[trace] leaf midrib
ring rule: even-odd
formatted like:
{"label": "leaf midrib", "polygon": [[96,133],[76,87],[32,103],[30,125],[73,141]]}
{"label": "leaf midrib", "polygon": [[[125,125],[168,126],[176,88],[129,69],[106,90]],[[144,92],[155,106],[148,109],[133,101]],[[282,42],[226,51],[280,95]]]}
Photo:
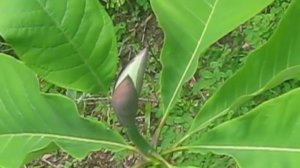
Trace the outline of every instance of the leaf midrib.
{"label": "leaf midrib", "polygon": [[[97,74],[93,69],[88,63],[84,57],[81,53],[76,47],[76,46],[73,41],[69,37],[66,33],[60,26],[60,25],[51,15],[43,6],[39,1],[40,0],[36,0],[37,4],[41,7],[46,14],[51,20],[63,35],[67,41],[71,46],[77,54],[82,61],[83,63],[88,69],[91,73],[94,78],[95,79],[96,79],[98,85],[104,90],[105,90],[104,84],[101,81]],[[85,10],[84,8],[84,12],[85,14]],[[86,1],[85,2],[86,4]]]}
{"label": "leaf midrib", "polygon": [[184,79],[193,61],[196,56],[199,49],[203,41],[203,39],[207,31],[208,26],[215,11],[215,9],[219,1],[220,0],[216,0],[213,5],[212,8],[212,9],[205,25],[204,26],[203,32],[202,32],[200,37],[194,50],[192,56],[189,61],[176,87],[175,91],[174,91],[170,101],[168,104],[167,108],[166,106],[165,114],[168,115],[169,112],[177,94],[179,91],[184,81]]}
{"label": "leaf midrib", "polygon": [[[269,82],[266,83],[264,87],[260,89],[253,93],[249,94],[248,93],[244,95],[239,97],[232,105],[226,108],[220,112],[211,117],[194,129],[190,129],[187,134],[176,143],[172,146],[177,146],[183,142],[187,139],[194,134],[207,127],[207,125],[219,117],[225,114],[234,107],[238,104],[245,98],[252,97],[261,93],[271,86],[270,85],[274,82],[278,75],[279,76],[280,76],[291,70],[293,70],[299,68],[300,68],[300,66],[291,66],[293,67],[288,67],[282,70],[275,75],[273,75]],[[201,110],[200,112],[197,114],[201,114]]]}
{"label": "leaf midrib", "polygon": [[198,145],[196,146],[183,146],[182,149],[190,149],[190,150],[194,149],[198,149],[215,150],[232,150],[249,151],[260,151],[281,152],[287,152],[300,153],[300,147],[296,148],[286,147],[281,147],[263,146],[237,146],[223,145],[225,146],[219,145]]}
{"label": "leaf midrib", "polygon": [[45,133],[12,133],[8,134],[1,134],[0,137],[9,137],[7,138],[16,137],[32,137],[45,138],[63,140],[76,141],[88,143],[101,144],[111,145],[113,146],[125,148],[131,150],[135,150],[135,148],[131,146],[128,145],[115,142],[112,142],[104,140],[100,140],[89,138],[90,139],[86,138],[73,136],[60,135]]}
{"label": "leaf midrib", "polygon": [[[205,127],[211,122],[217,118],[225,114],[234,107],[238,104],[245,98],[252,97],[257,95],[261,93],[270,87],[277,77],[290,71],[296,69],[300,68],[300,65],[295,65],[297,66],[288,67],[280,71],[271,77],[271,79],[260,89],[255,92],[251,93],[246,93],[238,98],[237,99],[236,101],[231,104],[231,105],[215,115],[211,117],[206,121],[201,124],[200,125],[197,129],[194,130],[189,132],[188,136],[190,136],[195,133],[201,130]],[[198,113],[201,114],[201,111]]]}

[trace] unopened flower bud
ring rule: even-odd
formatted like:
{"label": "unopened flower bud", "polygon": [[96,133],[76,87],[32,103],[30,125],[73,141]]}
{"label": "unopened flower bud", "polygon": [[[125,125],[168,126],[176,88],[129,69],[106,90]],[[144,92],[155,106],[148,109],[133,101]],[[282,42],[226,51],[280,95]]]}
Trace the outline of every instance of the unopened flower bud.
{"label": "unopened flower bud", "polygon": [[145,69],[147,57],[147,49],[143,49],[141,52],[132,59],[120,74],[116,83],[115,88],[116,89],[124,79],[128,76],[131,78],[136,89],[138,94],[140,93],[142,86]]}
{"label": "unopened flower bud", "polygon": [[112,105],[116,112],[118,119],[122,126],[127,127],[127,128],[135,125],[135,116],[138,109],[138,95],[136,90],[130,77],[128,75],[119,85],[115,90],[112,97]]}
{"label": "unopened flower bud", "polygon": [[148,50],[144,49],[132,60],[130,62],[126,67],[121,73],[116,83],[115,89],[112,98],[112,105],[116,112],[119,121],[124,127],[128,127],[135,126],[135,116],[137,112],[138,108],[138,98],[142,87],[143,79],[147,57],[147,51]]}

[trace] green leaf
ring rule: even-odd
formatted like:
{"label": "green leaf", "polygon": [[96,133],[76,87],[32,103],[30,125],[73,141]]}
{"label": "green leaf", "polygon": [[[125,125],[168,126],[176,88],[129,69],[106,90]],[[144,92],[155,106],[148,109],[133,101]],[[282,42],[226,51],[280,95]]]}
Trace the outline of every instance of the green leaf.
{"label": "green leaf", "polygon": [[161,78],[161,92],[163,108],[164,108],[165,116],[169,113],[174,104],[177,100],[182,86],[186,81],[192,77],[197,67],[199,55],[204,51],[212,44],[245,21],[260,11],[274,0],[262,0],[258,2],[251,0],[191,0],[187,1],[179,0],[150,0],[154,11],[165,34],[165,42],[161,56],[161,60],[163,67]]}
{"label": "green leaf", "polygon": [[194,132],[204,127],[211,121],[221,115],[236,107],[247,100],[256,95],[279,84],[288,79],[299,78],[300,72],[300,56],[299,58],[300,50],[300,24],[299,20],[300,10],[300,1],[294,0],[273,36],[267,44],[250,54],[245,64],[240,71],[227,81],[225,83],[206,103],[202,108],[196,117],[189,131]]}
{"label": "green leaf", "polygon": [[277,98],[262,104],[244,116],[234,120],[225,123],[219,126],[200,137],[197,142],[186,147],[182,147],[194,152],[205,152],[210,151],[222,154],[226,154],[234,157],[240,166],[242,168],[262,168],[266,167],[277,168],[281,168],[285,167],[292,168],[298,168],[300,165],[300,142],[299,144],[300,136],[299,132],[300,126],[300,115],[299,111],[300,95],[300,89],[296,89],[288,93]]}
{"label": "green leaf", "polygon": [[34,73],[22,63],[7,55],[0,54],[0,145],[0,167],[20,167],[24,161],[32,159],[32,156],[43,153],[44,149],[52,150],[58,147],[78,159],[82,158],[90,152],[104,148],[116,151],[127,149],[132,149],[132,147],[128,146],[120,135],[102,124],[95,121],[84,119],[80,117],[74,103],[66,97],[60,95],[50,94],[43,94],[39,92],[38,82]]}
{"label": "green leaf", "polygon": [[61,86],[73,89],[90,92],[106,92],[108,89],[115,74],[117,59],[116,43],[113,26],[109,17],[97,0],[5,0],[1,0],[0,3],[0,33],[4,38],[13,48],[21,59],[37,73],[43,78]]}

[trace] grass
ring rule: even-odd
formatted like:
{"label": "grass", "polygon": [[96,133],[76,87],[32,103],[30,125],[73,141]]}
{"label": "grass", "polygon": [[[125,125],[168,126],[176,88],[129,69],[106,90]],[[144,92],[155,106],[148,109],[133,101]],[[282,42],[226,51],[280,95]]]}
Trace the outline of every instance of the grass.
{"label": "grass", "polygon": [[[166,122],[166,126],[162,129],[162,135],[159,150],[166,149],[172,144],[179,140],[190,126],[190,122],[205,102],[224,82],[242,66],[249,53],[263,44],[269,39],[277,25],[280,18],[289,4],[290,0],[276,0],[272,5],[242,25],[212,46],[204,53],[199,61],[199,66],[194,76],[184,87],[182,95]],[[115,25],[115,31],[117,36],[120,59],[120,69],[140,50],[145,47],[150,48],[150,59],[146,73],[145,80],[140,103],[140,111],[137,119],[140,130],[150,140],[153,133],[162,114],[159,110],[159,75],[162,68],[159,59],[159,55],[163,42],[163,33],[159,28],[153,14],[148,0],[100,0],[112,17]],[[113,154],[107,151],[103,150],[90,155],[82,161],[77,161],[62,152],[57,152],[51,155],[46,155],[40,159],[28,164],[27,167],[60,167],[64,165],[66,167],[132,167],[140,157],[132,154],[124,158],[123,154]],[[99,120],[103,121],[109,126],[118,130],[125,135],[124,131],[119,125],[115,116],[110,106],[110,97],[102,95],[90,95],[60,88],[41,80],[41,90],[45,92],[58,93],[67,95],[75,100],[82,115],[95,117]],[[211,153],[203,155],[197,154],[191,154],[183,152],[178,152],[167,157],[170,162],[185,166],[190,165],[203,168],[235,168],[237,166],[233,159],[226,156],[219,156]],[[228,114],[214,121],[207,129],[210,129],[221,123],[238,116],[242,115],[266,100],[279,95],[296,87],[300,86],[300,82],[294,80],[290,80],[277,87],[270,90],[250,100],[239,108],[233,113]],[[13,54],[13,51],[0,38],[0,51],[6,53]],[[197,135],[191,139],[192,140],[197,139]]]}

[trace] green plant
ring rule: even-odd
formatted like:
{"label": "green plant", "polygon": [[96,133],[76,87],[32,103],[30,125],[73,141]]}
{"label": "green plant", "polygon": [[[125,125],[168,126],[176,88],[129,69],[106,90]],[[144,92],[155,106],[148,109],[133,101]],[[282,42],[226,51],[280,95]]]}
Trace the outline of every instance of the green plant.
{"label": "green plant", "polygon": [[[194,119],[185,114],[195,109],[188,106],[181,109],[173,108],[180,96],[182,87],[194,74],[198,66],[197,61],[204,51],[212,44],[270,4],[273,0],[264,0],[259,2],[232,0],[216,0],[212,1],[202,0],[181,1],[177,0],[167,1],[151,0],[152,7],[165,34],[165,41],[161,56],[162,69],[160,86],[162,99],[160,107],[162,118],[153,136],[151,145],[139,132],[135,119],[145,63],[145,50],[131,62],[118,78],[112,97],[112,103],[120,122],[135,146],[130,145],[120,133],[111,129],[109,125],[96,121],[92,118],[84,118],[79,115],[75,105],[68,97],[57,94],[47,94],[40,92],[36,73],[42,79],[66,89],[69,97],[76,99],[74,90],[97,94],[107,94],[115,74],[117,62],[117,45],[112,22],[97,0],[27,0],[0,0],[0,10],[7,15],[0,15],[0,34],[15,51],[20,61],[6,54],[0,55],[0,124],[0,167],[17,167],[47,152],[60,149],[80,160],[90,152],[104,148],[116,152],[135,152],[144,157],[136,167],[154,166],[173,167],[173,159],[186,155],[212,152],[232,156],[240,167],[258,168],[265,167],[299,167],[298,155],[300,151],[298,130],[300,119],[296,109],[299,102],[300,90],[296,89],[278,97],[274,97],[249,111],[245,115],[210,128],[210,124],[221,116],[232,113],[244,103],[254,97],[289,79],[298,79],[300,60],[298,56],[300,41],[300,24],[297,19],[300,14],[300,0],[294,0],[271,39],[249,55],[243,67],[233,75],[230,70],[223,72],[220,65],[224,60],[226,53],[215,62],[210,63],[212,70],[203,71],[200,75],[212,82],[194,89],[195,93],[213,83],[220,82],[220,88],[214,88],[214,94],[202,107]],[[190,128],[183,136],[160,136],[166,123],[176,125],[192,120]],[[170,113],[177,113],[179,117],[169,119]],[[214,165],[230,166],[231,161]],[[219,81],[227,79],[224,85]]]}
{"label": "green plant", "polygon": [[102,0],[106,3],[106,7],[109,8],[116,8],[122,6],[125,2],[125,0]]}

